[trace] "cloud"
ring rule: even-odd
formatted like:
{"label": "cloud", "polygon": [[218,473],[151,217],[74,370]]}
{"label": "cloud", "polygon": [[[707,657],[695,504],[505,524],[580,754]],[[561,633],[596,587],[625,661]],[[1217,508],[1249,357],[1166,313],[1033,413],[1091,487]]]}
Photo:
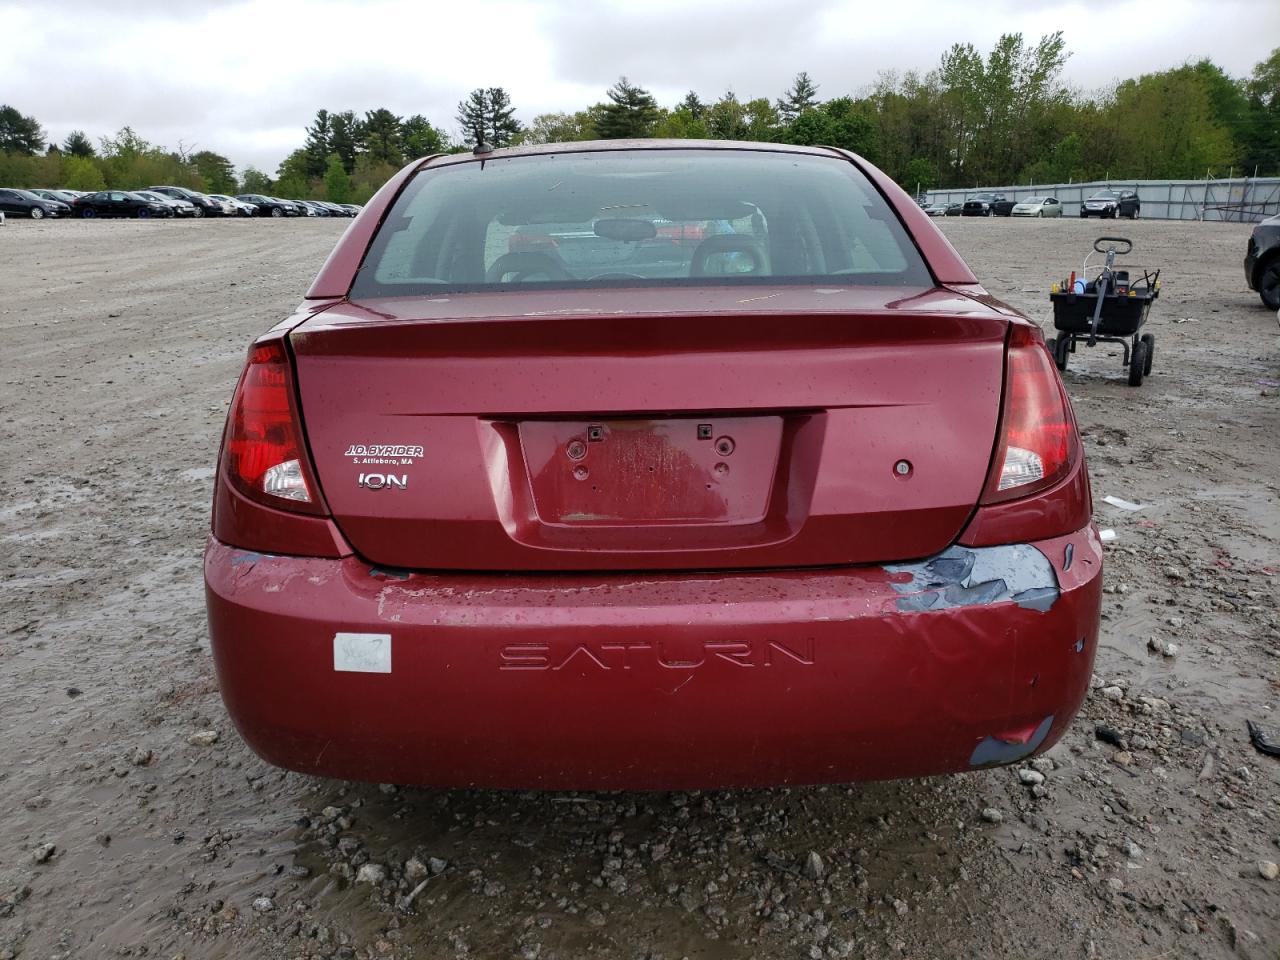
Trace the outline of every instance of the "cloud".
{"label": "cloud", "polygon": [[618,0],[472,0],[464,4],[424,3],[419,0],[165,0],[64,0],[48,5],[0,0],[0,20],[10,41],[0,62],[0,90],[5,101],[38,118],[55,142],[78,128],[97,138],[129,125],[151,142],[217,150],[241,165],[272,171],[301,140],[317,108],[363,112],[382,105],[401,115],[420,113],[452,133],[457,102],[476,86],[505,86],[525,122],[538,113],[579,109],[604,99],[606,89],[622,74],[652,90],[662,104],[674,104],[689,88],[712,100],[730,88],[742,99],[780,96],[800,69],[811,73],[826,98],[868,88],[881,71],[929,70],[954,41],[989,49],[1000,33],[1021,31],[1030,41],[1060,28],[1074,53],[1066,70],[1072,84],[1092,90],[1113,80],[1207,55],[1237,76],[1268,55],[1280,31],[1280,6],[1272,0],[1224,0],[1207,16],[1201,4],[1185,0],[1115,0],[1104,12],[1075,0],[996,0],[978,8],[946,2],[882,5],[833,0],[789,4],[763,0],[648,0],[643,4]]}

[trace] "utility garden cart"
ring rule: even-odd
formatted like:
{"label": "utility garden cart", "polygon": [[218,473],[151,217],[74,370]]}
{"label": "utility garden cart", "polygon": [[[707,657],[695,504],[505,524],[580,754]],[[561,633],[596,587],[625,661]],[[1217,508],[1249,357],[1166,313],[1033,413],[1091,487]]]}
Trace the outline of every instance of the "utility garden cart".
{"label": "utility garden cart", "polygon": [[[1066,371],[1070,354],[1075,352],[1077,342],[1083,340],[1089,348],[1100,342],[1120,344],[1124,351],[1123,364],[1128,370],[1128,385],[1140,386],[1145,376],[1151,373],[1155,341],[1153,335],[1140,333],[1152,303],[1159,294],[1159,269],[1152,273],[1144,269],[1140,278],[1132,282],[1129,271],[1115,269],[1115,257],[1129,254],[1133,248],[1132,240],[1115,237],[1101,237],[1093,242],[1093,252],[1086,256],[1080,280],[1073,272],[1068,280],[1054,286],[1050,296],[1054,311],[1054,322],[1058,335],[1047,343],[1059,370]],[[1104,265],[1095,279],[1088,280],[1090,260],[1095,253],[1106,255]]]}

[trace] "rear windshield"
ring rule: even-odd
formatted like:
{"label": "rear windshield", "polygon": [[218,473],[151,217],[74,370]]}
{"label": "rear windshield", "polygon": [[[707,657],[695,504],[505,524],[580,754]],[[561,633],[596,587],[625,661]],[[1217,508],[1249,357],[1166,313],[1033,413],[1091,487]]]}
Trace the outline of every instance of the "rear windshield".
{"label": "rear windshield", "polygon": [[501,289],[828,282],[922,287],[933,283],[921,256],[886,202],[855,165],[839,158],[760,151],[700,150],[626,150],[506,157],[426,169],[411,180],[388,213],[356,277],[350,296],[357,298]]}

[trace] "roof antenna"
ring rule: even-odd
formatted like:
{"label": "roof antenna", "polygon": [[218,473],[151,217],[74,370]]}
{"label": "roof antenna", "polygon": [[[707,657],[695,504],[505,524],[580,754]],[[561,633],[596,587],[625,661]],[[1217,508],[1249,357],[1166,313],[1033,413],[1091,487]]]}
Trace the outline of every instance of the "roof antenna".
{"label": "roof antenna", "polygon": [[474,129],[475,145],[473,150],[473,154],[478,156],[488,154],[493,152],[493,146],[485,142],[482,124],[477,123]]}

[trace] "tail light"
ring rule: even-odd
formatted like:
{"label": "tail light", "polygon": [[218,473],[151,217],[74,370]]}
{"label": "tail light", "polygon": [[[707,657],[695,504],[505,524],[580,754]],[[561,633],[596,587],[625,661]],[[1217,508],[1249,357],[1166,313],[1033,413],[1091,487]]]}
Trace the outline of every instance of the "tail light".
{"label": "tail light", "polygon": [[291,365],[282,341],[268,341],[253,346],[233,399],[227,423],[222,465],[222,473],[231,486],[246,497],[274,508],[316,514],[324,512],[303,439],[295,404]]}
{"label": "tail light", "polygon": [[1018,325],[1012,328],[1008,347],[1004,400],[999,439],[982,500],[983,505],[995,504],[1032,495],[1052,487],[1069,473],[1079,454],[1079,442],[1074,420],[1068,401],[1049,354],[1040,340],[1030,328]]}

